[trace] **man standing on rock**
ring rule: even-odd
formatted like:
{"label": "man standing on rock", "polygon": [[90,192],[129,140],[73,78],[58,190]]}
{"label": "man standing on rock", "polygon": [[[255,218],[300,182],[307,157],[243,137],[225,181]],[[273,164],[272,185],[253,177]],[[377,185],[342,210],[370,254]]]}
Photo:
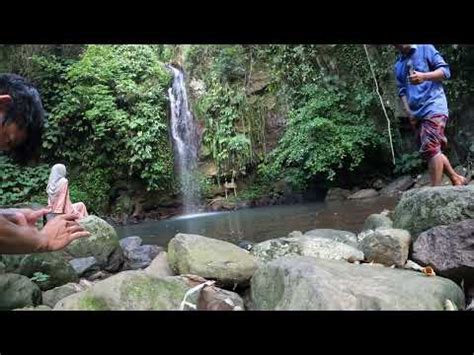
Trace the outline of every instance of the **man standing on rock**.
{"label": "man standing on rock", "polygon": [[[11,151],[19,160],[24,161],[28,160],[40,146],[43,123],[43,108],[39,94],[35,88],[23,78],[17,75],[3,73],[0,77],[0,151]],[[48,222],[41,231],[35,227],[35,222],[49,212],[46,208],[36,212],[31,209],[0,209],[0,254],[16,254],[51,251],[62,249],[74,240],[89,235],[74,219],[78,218],[72,214],[64,214]]]}
{"label": "man standing on rock", "polygon": [[450,71],[448,65],[433,45],[395,44],[396,48],[400,51],[400,55],[395,65],[395,73],[399,97],[414,129],[419,129],[420,141],[421,141],[420,152],[422,156],[427,162],[432,186],[441,185],[443,172],[447,173],[453,185],[463,185],[468,182],[464,177],[456,173],[442,150],[447,145],[447,139],[444,132],[448,118],[448,108],[446,96],[442,85],[442,81],[450,78]]}

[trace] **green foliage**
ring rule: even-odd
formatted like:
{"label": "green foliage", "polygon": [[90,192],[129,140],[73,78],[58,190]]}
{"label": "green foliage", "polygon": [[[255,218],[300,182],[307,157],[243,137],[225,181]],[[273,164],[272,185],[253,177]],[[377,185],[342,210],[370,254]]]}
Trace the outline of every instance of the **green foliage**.
{"label": "green foliage", "polygon": [[373,148],[380,144],[380,139],[370,119],[357,112],[351,112],[348,104],[352,99],[349,94],[333,89],[324,88],[314,84],[309,84],[302,88],[301,94],[305,98],[299,107],[291,110],[288,126],[271,160],[274,166],[273,170],[277,172],[281,168],[286,169],[286,176],[291,185],[297,188],[304,187],[306,181],[310,180],[316,175],[323,175],[332,180],[338,169],[352,169],[360,164],[368,148]]}
{"label": "green foliage", "polygon": [[[244,171],[247,164],[252,163],[252,153],[251,144],[245,124],[245,120],[242,115],[243,107],[246,99],[243,91],[230,87],[228,83],[221,84],[216,76],[212,76],[208,82],[208,86],[205,95],[203,95],[194,107],[198,116],[204,117],[205,123],[205,129],[203,137],[203,143],[210,151],[213,159],[218,167],[219,174],[226,174],[231,170]],[[238,131],[240,126],[243,131]]]}
{"label": "green foliage", "polygon": [[250,98],[246,91],[253,64],[252,51],[243,46],[192,46],[187,53],[188,68],[191,75],[205,81],[205,92],[195,100],[193,108],[198,118],[204,122],[205,129],[203,136],[203,152],[209,152],[212,159],[218,167],[218,176],[230,175],[232,170],[245,174],[248,167],[257,164],[264,149],[264,114],[261,103],[258,99]]}
{"label": "green foliage", "polygon": [[425,166],[424,167],[424,162],[418,151],[414,153],[401,155],[396,161],[394,172],[396,175],[411,174],[416,174],[420,173],[424,170]]}
{"label": "green foliage", "polygon": [[110,176],[112,173],[112,169],[100,169],[98,168],[94,170],[81,172],[76,172],[74,175],[74,180],[70,180],[69,184],[70,196],[72,202],[84,202],[90,213],[97,214],[106,210],[109,202],[108,193],[103,193],[110,191],[111,187]]}
{"label": "green foliage", "polygon": [[31,278],[30,279],[31,281],[40,282],[44,282],[46,281],[51,277],[47,274],[45,274],[41,272],[35,272]]}
{"label": "green foliage", "polygon": [[166,190],[173,184],[173,162],[167,124],[167,90],[172,78],[157,57],[167,55],[162,47],[139,45],[89,45],[76,62],[53,56],[38,56],[33,59],[37,67],[36,74],[49,116],[48,126],[43,138],[44,159],[52,163],[63,161],[69,167],[82,167],[71,172],[71,198],[82,200],[94,210],[101,211],[106,203],[110,188],[115,180],[140,181],[149,190]]}
{"label": "green foliage", "polygon": [[32,202],[46,204],[47,200],[46,187],[49,174],[49,169],[47,165],[39,165],[35,167],[24,167],[20,168],[4,155],[0,155],[0,205],[8,206],[23,202]]}
{"label": "green foliage", "polygon": [[369,149],[383,146],[387,141],[381,133],[376,130],[372,116],[380,113],[377,103],[364,51],[362,46],[346,45],[316,45],[300,46],[268,46],[261,49],[259,56],[269,61],[274,76],[278,77],[280,85],[289,102],[289,119],[286,129],[275,150],[258,169],[264,180],[270,181],[278,177],[283,177],[296,189],[304,188],[308,182],[316,177],[323,177],[332,180],[339,169],[354,169],[362,163]]}

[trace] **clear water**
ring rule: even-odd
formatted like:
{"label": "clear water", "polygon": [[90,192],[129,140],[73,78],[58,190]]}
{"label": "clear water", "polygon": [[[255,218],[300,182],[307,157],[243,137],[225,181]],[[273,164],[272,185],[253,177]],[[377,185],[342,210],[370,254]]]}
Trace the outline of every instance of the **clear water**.
{"label": "clear water", "polygon": [[213,238],[235,242],[242,240],[256,242],[286,236],[291,232],[297,230],[304,232],[316,228],[329,228],[359,232],[367,216],[373,213],[379,213],[386,209],[393,209],[396,203],[396,198],[378,197],[371,199],[338,201],[326,203],[312,203],[284,206],[274,206],[239,210],[235,211],[186,215],[166,220],[150,222],[127,226],[115,227],[120,238],[136,235],[141,236],[146,244],[154,244],[166,247],[170,239],[177,233],[185,233],[198,234]]}

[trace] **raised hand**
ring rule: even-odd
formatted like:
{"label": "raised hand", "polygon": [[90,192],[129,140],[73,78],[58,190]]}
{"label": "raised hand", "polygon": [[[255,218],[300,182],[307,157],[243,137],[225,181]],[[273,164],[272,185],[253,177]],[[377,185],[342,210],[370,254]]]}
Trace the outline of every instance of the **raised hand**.
{"label": "raised hand", "polygon": [[63,249],[74,240],[90,236],[90,233],[86,231],[76,222],[77,216],[70,214],[64,214],[56,217],[48,222],[40,232],[41,238],[41,251],[53,251]]}

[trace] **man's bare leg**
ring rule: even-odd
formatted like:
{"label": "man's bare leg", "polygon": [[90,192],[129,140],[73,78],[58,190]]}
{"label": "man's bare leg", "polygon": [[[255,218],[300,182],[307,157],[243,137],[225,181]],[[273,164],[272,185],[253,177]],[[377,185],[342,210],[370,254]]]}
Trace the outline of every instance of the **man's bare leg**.
{"label": "man's bare leg", "polygon": [[462,176],[457,173],[456,172],[452,167],[448,159],[443,153],[439,154],[443,157],[444,169],[446,173],[450,179],[452,183],[452,185],[458,186],[459,185],[464,185],[466,181],[466,179]]}
{"label": "man's bare leg", "polygon": [[441,185],[444,167],[444,160],[442,154],[437,154],[437,155],[431,158],[428,163],[428,168],[430,176],[431,184],[431,186],[437,186]]}

